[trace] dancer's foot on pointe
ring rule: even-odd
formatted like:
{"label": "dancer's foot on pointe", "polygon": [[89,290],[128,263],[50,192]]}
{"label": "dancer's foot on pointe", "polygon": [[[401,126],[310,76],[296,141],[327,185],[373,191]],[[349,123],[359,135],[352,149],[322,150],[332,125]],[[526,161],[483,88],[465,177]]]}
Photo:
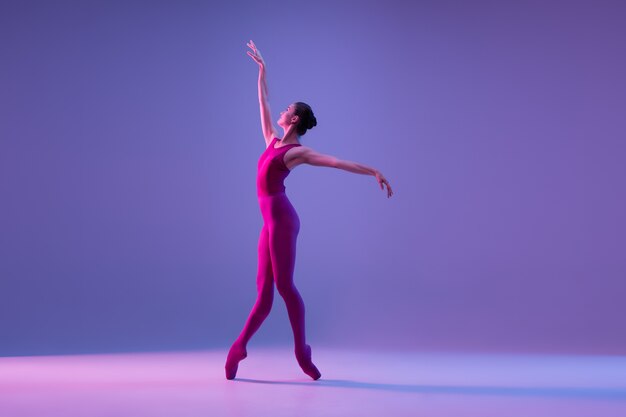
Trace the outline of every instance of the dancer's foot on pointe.
{"label": "dancer's foot on pointe", "polygon": [[247,353],[246,348],[235,342],[231,347],[228,354],[225,366],[225,372],[227,380],[231,380],[235,378],[238,368],[238,363],[247,357]]}
{"label": "dancer's foot on pointe", "polygon": [[305,345],[304,349],[300,351],[296,348],[296,358],[300,366],[304,372],[314,380],[321,378],[321,373],[313,363],[311,359],[311,348],[309,345]]}

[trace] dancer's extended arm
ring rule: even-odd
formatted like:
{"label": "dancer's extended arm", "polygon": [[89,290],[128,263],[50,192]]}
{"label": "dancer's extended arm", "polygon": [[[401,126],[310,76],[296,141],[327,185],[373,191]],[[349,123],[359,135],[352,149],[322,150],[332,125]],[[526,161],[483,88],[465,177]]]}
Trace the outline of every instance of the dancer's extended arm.
{"label": "dancer's extended arm", "polygon": [[251,48],[253,52],[247,51],[248,55],[259,64],[258,93],[259,100],[261,121],[263,134],[267,145],[269,146],[269,144],[273,138],[279,136],[272,122],[270,108],[268,98],[268,91],[266,77],[265,63],[259,51],[253,41],[251,39],[247,46]]}
{"label": "dancer's extended arm", "polygon": [[388,198],[392,196],[393,192],[388,182],[381,172],[374,168],[360,163],[339,159],[333,156],[319,153],[307,147],[302,147],[300,154],[298,156],[302,163],[317,166],[326,166],[341,169],[355,173],[374,176],[382,189],[384,190],[383,184],[387,185],[387,190]]}

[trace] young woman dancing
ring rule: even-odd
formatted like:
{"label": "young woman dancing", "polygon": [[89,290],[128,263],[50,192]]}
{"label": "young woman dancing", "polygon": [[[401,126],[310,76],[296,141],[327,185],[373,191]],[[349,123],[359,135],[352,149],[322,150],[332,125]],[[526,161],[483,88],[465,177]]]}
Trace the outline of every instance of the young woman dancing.
{"label": "young woman dancing", "polygon": [[285,302],[294,337],[296,359],[302,370],[314,380],[320,379],[321,373],[311,360],[311,347],[306,344],[305,329],[305,305],[293,281],[296,251],[296,241],[300,226],[299,218],[285,193],[284,180],[295,167],[301,164],[339,168],[350,172],[374,176],[382,189],[386,185],[388,198],[393,194],[390,185],[380,171],[365,165],[318,153],[309,147],[300,144],[300,137],[318,123],[310,106],[301,102],[295,102],[282,111],[277,122],[283,130],[282,139],[272,124],[268,100],[265,63],[256,45],[251,41],[247,45],[252,51],[246,52],[259,66],[258,90],[262,130],[267,149],[259,157],[257,175],[257,193],[264,224],[260,233],[258,248],[257,300],[251,311],[242,331],[229,350],[225,366],[226,379],[235,379],[239,362],[247,357],[246,346],[270,312],[273,303],[274,285]]}

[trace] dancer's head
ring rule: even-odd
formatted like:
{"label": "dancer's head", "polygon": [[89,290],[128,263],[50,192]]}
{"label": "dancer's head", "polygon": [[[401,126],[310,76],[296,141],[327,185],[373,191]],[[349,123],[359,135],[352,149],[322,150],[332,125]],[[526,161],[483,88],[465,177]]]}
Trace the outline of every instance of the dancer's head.
{"label": "dancer's head", "polygon": [[282,127],[286,131],[290,125],[294,125],[298,135],[303,136],[307,130],[317,125],[317,121],[312,109],[308,104],[301,102],[296,102],[289,105],[286,110],[285,110],[280,113],[281,117],[278,121],[278,125]]}

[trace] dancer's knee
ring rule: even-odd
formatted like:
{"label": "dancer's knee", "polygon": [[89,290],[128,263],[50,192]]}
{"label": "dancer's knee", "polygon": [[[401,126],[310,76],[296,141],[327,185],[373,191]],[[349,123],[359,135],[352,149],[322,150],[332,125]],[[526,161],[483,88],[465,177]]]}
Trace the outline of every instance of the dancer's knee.
{"label": "dancer's knee", "polygon": [[297,291],[293,283],[289,282],[277,282],[276,285],[277,290],[280,295],[284,298],[286,297],[290,297],[297,293]]}

